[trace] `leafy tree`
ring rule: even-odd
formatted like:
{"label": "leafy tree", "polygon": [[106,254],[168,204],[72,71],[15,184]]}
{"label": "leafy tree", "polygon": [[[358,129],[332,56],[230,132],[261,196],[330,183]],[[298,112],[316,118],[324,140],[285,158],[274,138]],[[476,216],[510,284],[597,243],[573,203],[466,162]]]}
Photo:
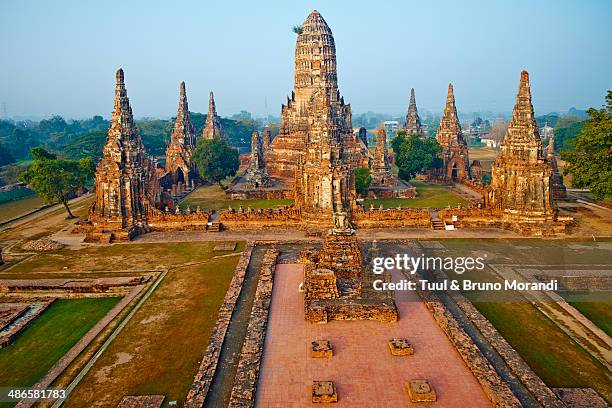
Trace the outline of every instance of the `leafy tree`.
{"label": "leafy tree", "polygon": [[240,164],[238,151],[230,146],[226,140],[222,138],[216,138],[209,140],[200,140],[199,144],[193,152],[192,159],[196,165],[200,175],[203,179],[209,182],[217,182],[223,188],[221,181],[227,177],[234,176]]}
{"label": "leafy tree", "polygon": [[0,166],[1,166],[12,163],[16,160],[14,158],[12,155],[5,145],[3,145],[0,141]]}
{"label": "leafy tree", "polygon": [[74,160],[70,160],[58,159],[56,154],[47,151],[44,148],[39,147],[32,149],[31,154],[34,160],[33,164],[24,172],[18,178],[28,184],[46,203],[51,204],[58,202],[63,204],[68,214],[68,218],[75,218],[68,205],[69,198],[73,196],[79,188],[83,187],[86,181],[93,177],[95,166],[91,158],[84,158],[78,161]]}
{"label": "leafy tree", "polygon": [[107,135],[107,130],[93,130],[80,135],[73,141],[67,144],[62,150],[62,155],[75,159],[79,159],[85,157],[91,157],[96,160],[100,158],[102,154],[103,147],[105,143]]}
{"label": "leafy tree", "polygon": [[47,134],[66,132],[68,128],[68,125],[64,119],[59,115],[55,115],[49,119],[45,119],[40,121],[39,126],[40,131]]}
{"label": "leafy tree", "polygon": [[581,131],[584,121],[576,116],[564,116],[559,119],[554,129],[555,149],[558,152],[563,149],[573,149],[571,142]]}
{"label": "leafy tree", "polygon": [[372,179],[369,168],[356,168],[355,171],[355,185],[356,191],[359,195],[363,196],[366,192],[371,183]]}
{"label": "leafy tree", "polygon": [[392,140],[391,144],[396,155],[395,162],[399,169],[399,177],[408,181],[413,178],[416,174],[441,165],[438,155],[442,152],[442,149],[434,138],[428,138],[422,139],[416,135],[405,136],[405,132],[400,132],[397,137]]}
{"label": "leafy tree", "polygon": [[596,198],[602,200],[612,200],[612,91],[609,90],[606,97],[606,105],[600,109],[590,108],[587,112],[590,118],[585,121],[579,134],[571,143],[576,149],[572,151],[568,150],[562,151],[562,157],[567,163],[563,173],[572,175],[572,184],[579,188],[589,188]]}

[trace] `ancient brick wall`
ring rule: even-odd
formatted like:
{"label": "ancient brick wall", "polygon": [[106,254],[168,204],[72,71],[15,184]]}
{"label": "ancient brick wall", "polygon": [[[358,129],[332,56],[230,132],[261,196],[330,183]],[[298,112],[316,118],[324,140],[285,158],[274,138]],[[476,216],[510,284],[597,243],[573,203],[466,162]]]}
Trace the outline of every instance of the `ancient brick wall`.
{"label": "ancient brick wall", "polygon": [[275,249],[268,249],[264,255],[252,309],[239,361],[235,379],[228,407],[254,407],[259,373],[265,338],[273,287],[274,273],[279,252]]}
{"label": "ancient brick wall", "polygon": [[186,398],[184,406],[187,408],[200,408],[204,406],[205,400],[216,371],[219,360],[221,350],[230,321],[232,315],[237,301],[240,295],[246,272],[253,250],[253,243],[249,242],[243,253],[242,253],[231,282],[218,313],[217,320],[210,337],[199,368]]}
{"label": "ancient brick wall", "polygon": [[431,226],[430,221],[429,211],[421,209],[373,209],[366,211],[359,209],[352,212],[352,220],[354,225],[358,228],[395,228],[400,227],[423,228],[428,228]]}

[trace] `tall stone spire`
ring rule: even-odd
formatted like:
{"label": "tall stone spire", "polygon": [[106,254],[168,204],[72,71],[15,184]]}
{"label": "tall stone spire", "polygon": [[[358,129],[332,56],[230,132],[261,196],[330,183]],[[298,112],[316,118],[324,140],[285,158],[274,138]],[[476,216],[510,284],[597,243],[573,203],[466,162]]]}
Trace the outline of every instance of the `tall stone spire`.
{"label": "tall stone spire", "polygon": [[286,169],[294,173],[295,195],[295,206],[300,210],[303,219],[322,224],[333,222],[335,230],[350,229],[350,213],[355,201],[354,166],[355,138],[352,131],[350,105],[344,103],[337,86],[335,45],[332,33],[322,16],[315,9],[306,19],[296,41],[294,91],[281,111],[281,129],[273,144],[272,166],[267,167],[270,175],[283,174]]}
{"label": "tall stone spire", "polygon": [[222,134],[222,129],[220,120],[217,114],[216,109],[213,92],[211,90],[209,98],[209,107],[204,128],[203,130],[202,137],[205,139],[221,138]]}
{"label": "tall stone spire", "polygon": [[318,11],[314,10],[309,15],[302,25],[296,42],[295,57],[295,72],[294,83],[295,101],[299,104],[308,102],[314,90],[320,88],[324,89],[331,102],[339,100],[337,80],[335,43],[331,29]]}
{"label": "tall stone spire", "polygon": [[180,87],[180,91],[178,109],[176,118],[171,136],[170,144],[180,144],[189,149],[195,147],[196,143],[196,135],[195,130],[190,118],[185,86],[185,82],[181,80]]}
{"label": "tall stone spire", "polygon": [[502,142],[500,152],[492,166],[492,179],[488,197],[488,204],[495,208],[502,209],[510,217],[534,220],[545,220],[555,215],[556,211],[552,197],[552,176],[553,170],[551,165],[544,156],[533,109],[530,89],[529,76],[527,71],[521,72],[519,87],[511,121]]}
{"label": "tall stone spire", "polygon": [[104,220],[106,224],[115,229],[129,229],[142,222],[146,222],[147,203],[146,196],[146,186],[148,179],[146,172],[147,163],[143,143],[135,125],[125,86],[123,69],[119,69],[116,74],[116,81],[114,107],[111,117],[111,123],[101,159],[97,166],[95,180],[96,202],[92,208],[92,215],[99,220]]}
{"label": "tall stone spire", "polygon": [[443,146],[449,146],[455,144],[465,144],[457,112],[453,88],[452,84],[449,84],[444,113],[443,113],[436,136],[438,143]]}
{"label": "tall stone spire", "polygon": [[467,144],[463,136],[456,108],[453,86],[449,83],[445,109],[436,134],[436,139],[443,149],[442,155],[443,163],[443,173],[441,176],[448,181],[459,181],[469,177],[469,161]]}
{"label": "tall stone spire", "polygon": [[[310,218],[322,224],[331,222],[333,211],[348,212],[353,205],[355,197],[353,168],[356,162],[356,141],[352,129],[350,105],[345,103],[338,90],[337,82],[335,44],[331,30],[321,15],[315,10],[306,18],[297,37],[295,52],[295,79],[293,91],[281,108],[281,121],[279,133],[274,139],[270,150],[266,155],[266,165],[269,175],[294,191],[296,200],[295,206],[300,209],[303,219]],[[347,214],[342,220],[349,219]]]}
{"label": "tall stone spire", "polygon": [[408,136],[414,134],[418,135],[420,137],[424,137],[424,134],[421,122],[419,117],[417,107],[416,105],[415,92],[413,87],[410,94],[410,100],[408,112],[406,118],[405,129]]}
{"label": "tall stone spire", "polygon": [[371,186],[392,186],[397,185],[397,180],[391,170],[391,166],[388,158],[387,139],[385,130],[382,128],[378,130],[376,138],[376,147],[371,168],[372,172],[372,179]]}
{"label": "tall stone spire", "polygon": [[542,142],[540,138],[533,108],[530,87],[529,75],[527,71],[521,71],[519,87],[513,112],[511,121],[501,144],[500,155],[506,155],[510,157],[514,157],[534,163],[543,159]]}
{"label": "tall stone spire", "polygon": [[197,171],[191,160],[191,153],[196,145],[196,133],[190,117],[185,87],[183,80],[180,84],[180,93],[177,114],[170,140],[166,150],[166,170],[169,174],[171,180],[170,185],[177,185],[178,190],[189,187],[191,180],[195,180]]}

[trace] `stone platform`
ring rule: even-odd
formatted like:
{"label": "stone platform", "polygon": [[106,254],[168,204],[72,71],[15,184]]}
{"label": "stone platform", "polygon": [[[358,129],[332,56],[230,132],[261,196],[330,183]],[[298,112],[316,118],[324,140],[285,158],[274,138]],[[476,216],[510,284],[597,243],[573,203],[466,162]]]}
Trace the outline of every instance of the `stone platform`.
{"label": "stone platform", "polygon": [[[256,398],[256,407],[312,407],[312,381],[333,381],[336,388],[338,400],[334,407],[358,407],[418,406],[411,403],[404,387],[407,381],[420,378],[427,379],[436,391],[438,406],[465,408],[466,401],[470,401],[470,407],[490,407],[490,403],[476,380],[464,364],[458,354],[415,293],[409,292],[399,292],[395,298],[400,314],[400,321],[392,323],[383,323],[375,321],[332,321],[325,325],[309,323],[303,320],[303,295],[297,290],[302,278],[303,266],[295,264],[279,264],[276,269],[268,327]],[[408,338],[416,351],[408,360],[390,355],[387,341],[393,337]],[[311,339],[327,339],[333,344],[334,354],[333,358],[310,358],[309,348]]]}

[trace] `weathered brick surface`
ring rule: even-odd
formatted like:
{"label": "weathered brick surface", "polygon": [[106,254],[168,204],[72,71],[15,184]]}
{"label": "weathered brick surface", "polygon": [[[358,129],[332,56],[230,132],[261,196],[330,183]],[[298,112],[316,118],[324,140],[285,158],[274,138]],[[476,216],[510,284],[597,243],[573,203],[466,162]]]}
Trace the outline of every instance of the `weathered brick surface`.
{"label": "weathered brick surface", "polygon": [[[545,407],[563,408],[563,404],[546,384],[533,371],[516,351],[512,347],[489,321],[474,306],[471,301],[457,291],[447,291],[451,297],[459,307],[491,345],[500,355],[508,366],[532,395]],[[448,278],[444,272],[437,271],[437,273],[443,280]]]}
{"label": "weathered brick surface", "polygon": [[240,294],[246,272],[253,250],[253,243],[249,242],[241,256],[218,314],[217,321],[211,335],[200,365],[186,399],[184,407],[189,408],[200,408],[204,406],[205,399],[211,384],[218,365],[221,350],[233,311]]}
{"label": "weathered brick surface", "polygon": [[508,386],[499,376],[495,370],[482,354],[466,332],[462,329],[459,323],[446,308],[434,292],[418,290],[418,293],[440,327],[452,343],[470,370],[477,379],[486,395],[496,407],[520,407],[521,405]]}

